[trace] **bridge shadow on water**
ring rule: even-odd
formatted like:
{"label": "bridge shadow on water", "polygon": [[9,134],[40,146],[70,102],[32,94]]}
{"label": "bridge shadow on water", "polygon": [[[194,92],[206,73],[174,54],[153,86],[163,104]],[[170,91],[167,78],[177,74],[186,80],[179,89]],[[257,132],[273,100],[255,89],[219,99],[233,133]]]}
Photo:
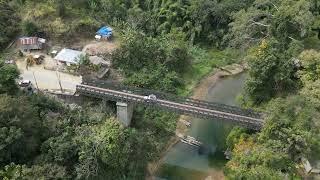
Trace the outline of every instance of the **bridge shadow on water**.
{"label": "bridge shadow on water", "polygon": [[[179,143],[169,151],[165,158],[165,164],[160,169],[157,175],[162,178],[169,180],[193,180],[204,179],[209,176],[211,176],[215,179],[223,179],[223,168],[227,161],[224,155],[224,150],[226,150],[226,138],[230,131],[234,126],[234,124],[230,124],[219,120],[207,120],[195,118],[191,121],[192,123],[191,128],[187,134],[188,135],[193,137],[204,144],[204,146],[199,148],[186,145],[187,144]],[[224,79],[215,85],[216,86],[209,87],[208,91],[207,100],[230,105],[235,105],[236,96],[240,93],[243,87],[246,74],[240,74],[240,75]]]}

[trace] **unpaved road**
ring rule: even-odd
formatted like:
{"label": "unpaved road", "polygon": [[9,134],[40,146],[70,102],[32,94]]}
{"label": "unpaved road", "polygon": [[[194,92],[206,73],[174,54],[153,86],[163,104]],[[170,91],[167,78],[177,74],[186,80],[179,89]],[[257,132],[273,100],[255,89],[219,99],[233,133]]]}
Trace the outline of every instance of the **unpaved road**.
{"label": "unpaved road", "polygon": [[75,92],[76,88],[76,85],[81,83],[82,81],[82,77],[54,71],[44,69],[42,65],[34,65],[28,68],[28,71],[26,68],[26,62],[24,61],[17,61],[16,63],[18,68],[20,72],[20,76],[25,80],[30,80],[36,88],[36,80],[37,82],[38,87],[42,90],[46,89],[53,90],[60,90],[60,87],[58,78],[60,75],[60,80],[62,88],[67,91],[71,92]]}

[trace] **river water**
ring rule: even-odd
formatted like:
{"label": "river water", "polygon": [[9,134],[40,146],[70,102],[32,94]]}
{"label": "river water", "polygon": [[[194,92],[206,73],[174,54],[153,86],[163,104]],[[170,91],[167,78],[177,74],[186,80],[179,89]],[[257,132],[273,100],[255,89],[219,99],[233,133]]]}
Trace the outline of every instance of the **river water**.
{"label": "river water", "polygon": [[[212,179],[223,179],[223,173],[222,169],[226,162],[222,151],[225,150],[225,144],[226,138],[232,127],[232,125],[218,120],[209,120],[193,118],[191,128],[188,132],[189,135],[204,143],[208,147],[206,152],[199,154],[199,149],[179,142],[166,154],[163,166],[159,170],[157,174],[158,179],[173,180],[203,180],[210,175]],[[225,78],[208,88],[208,91],[206,96],[206,100],[209,101],[221,103],[229,105],[236,105],[235,99],[241,92],[247,75],[243,73],[238,75]]]}

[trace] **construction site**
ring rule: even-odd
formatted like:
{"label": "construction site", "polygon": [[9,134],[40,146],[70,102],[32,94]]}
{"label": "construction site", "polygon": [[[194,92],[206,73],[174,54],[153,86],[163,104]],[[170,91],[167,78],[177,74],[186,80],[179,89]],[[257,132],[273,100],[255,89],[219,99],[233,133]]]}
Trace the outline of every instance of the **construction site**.
{"label": "construction site", "polygon": [[76,85],[81,83],[83,75],[95,79],[108,79],[112,71],[111,68],[111,60],[110,56],[117,46],[115,40],[111,40],[112,32],[112,28],[106,29],[103,27],[97,32],[95,37],[75,43],[74,45],[68,45],[71,47],[64,47],[60,44],[55,44],[43,38],[37,37],[20,37],[13,43],[9,47],[13,53],[8,57],[6,62],[12,64],[16,64],[20,72],[20,81],[30,81],[33,88],[38,90],[70,94],[74,93],[76,89]]}

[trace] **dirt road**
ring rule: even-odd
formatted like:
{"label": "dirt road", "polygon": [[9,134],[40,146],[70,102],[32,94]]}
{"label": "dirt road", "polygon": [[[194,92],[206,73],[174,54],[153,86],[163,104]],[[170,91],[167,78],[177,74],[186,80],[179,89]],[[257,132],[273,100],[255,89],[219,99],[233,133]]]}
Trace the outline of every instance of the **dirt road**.
{"label": "dirt road", "polygon": [[36,81],[38,86],[41,90],[47,89],[54,90],[60,90],[59,80],[58,79],[60,78],[61,85],[64,90],[71,92],[75,92],[76,88],[76,85],[81,83],[82,79],[80,76],[76,76],[64,73],[48,70],[44,69],[42,65],[34,65],[26,69],[26,62],[24,61],[17,61],[16,63],[21,74],[19,75],[25,80],[30,80],[36,88]]}

